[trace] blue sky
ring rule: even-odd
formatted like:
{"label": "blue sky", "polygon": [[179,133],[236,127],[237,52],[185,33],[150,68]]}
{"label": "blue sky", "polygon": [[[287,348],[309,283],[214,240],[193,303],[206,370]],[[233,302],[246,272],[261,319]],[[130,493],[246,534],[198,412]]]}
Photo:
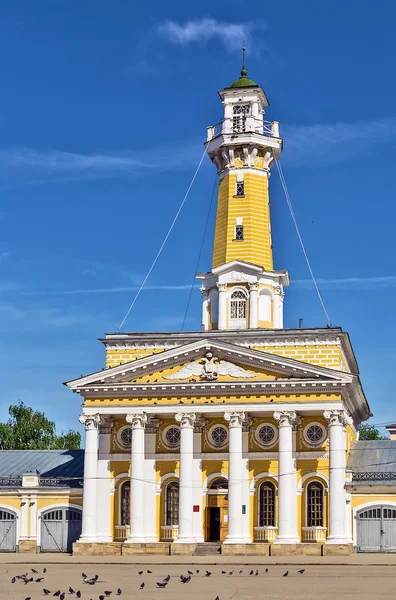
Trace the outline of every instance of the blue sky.
{"label": "blue sky", "polygon": [[[396,86],[390,65],[395,63],[394,26],[396,8],[390,3],[288,1],[256,4],[251,14],[236,1],[200,2],[196,10],[191,3],[87,0],[17,0],[2,5],[0,67],[2,82],[0,121],[0,348],[2,371],[1,419],[5,421],[9,404],[19,400],[42,410],[62,428],[77,427],[81,399],[64,388],[61,382],[103,367],[105,350],[95,339],[118,328],[167,231],[202,154],[207,126],[221,120],[221,105],[216,92],[239,76],[242,39],[246,39],[248,74],[264,87],[271,104],[267,117],[279,121],[284,141],[283,167],[297,219],[333,324],[350,333],[375,423],[395,421],[393,382],[396,330],[394,311],[396,290],[395,239]],[[123,329],[129,331],[176,330],[181,328],[216,174],[207,158],[162,255]],[[289,268],[292,284],[285,299],[285,326],[294,327],[303,316],[305,326],[325,326],[325,317],[313,289],[277,175],[273,171],[271,193],[276,269]],[[210,269],[214,222],[213,206],[199,270]],[[200,293],[195,289],[186,322],[186,329],[200,328]]]}

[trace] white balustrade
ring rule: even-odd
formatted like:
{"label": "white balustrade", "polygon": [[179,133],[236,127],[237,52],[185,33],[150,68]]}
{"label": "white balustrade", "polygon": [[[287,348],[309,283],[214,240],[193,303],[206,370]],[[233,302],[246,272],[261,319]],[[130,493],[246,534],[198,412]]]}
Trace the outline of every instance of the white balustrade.
{"label": "white balustrade", "polygon": [[172,541],[176,539],[177,538],[179,529],[177,525],[171,525],[169,526],[161,526],[161,540],[164,541]]}
{"label": "white balustrade", "polygon": [[272,543],[275,542],[277,536],[278,528],[273,526],[264,526],[260,527],[254,527],[254,538],[255,542],[268,542]]}
{"label": "white balustrade", "polygon": [[322,527],[317,526],[315,527],[302,527],[302,542],[325,542],[327,535],[327,527]]}
{"label": "white balustrade", "polygon": [[115,528],[115,540],[117,541],[121,541],[125,540],[129,537],[130,531],[130,526],[128,525],[116,525]]}

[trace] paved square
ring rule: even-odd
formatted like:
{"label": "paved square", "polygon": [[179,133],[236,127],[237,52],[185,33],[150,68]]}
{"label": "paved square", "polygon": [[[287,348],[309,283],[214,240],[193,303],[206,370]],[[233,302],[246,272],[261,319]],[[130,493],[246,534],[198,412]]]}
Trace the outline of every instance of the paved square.
{"label": "paved square", "polygon": [[[56,591],[65,592],[65,600],[71,600],[77,596],[67,593],[70,585],[75,591],[80,590],[82,600],[98,600],[105,590],[112,590],[111,600],[117,598],[116,591],[119,586],[122,590],[121,600],[136,598],[143,600],[180,599],[196,600],[201,599],[214,600],[218,596],[220,600],[290,600],[323,600],[346,599],[350,600],[393,598],[396,587],[396,570],[394,566],[343,566],[323,565],[317,566],[292,564],[288,566],[256,565],[249,566],[227,565],[190,565],[158,564],[151,565],[117,564],[48,564],[46,574],[42,574],[44,563],[37,564],[27,562],[18,564],[0,564],[0,598],[6,600],[44,599],[43,587],[49,589],[51,594],[46,597],[53,599]],[[21,580],[11,583],[12,576],[27,572],[36,577],[45,577],[42,582],[24,584]],[[83,584],[81,572],[85,572],[90,576],[99,575],[98,582],[94,585]],[[188,569],[194,573],[189,583],[182,584],[179,579],[180,574],[187,575]],[[167,575],[171,577],[166,589],[158,589],[155,582],[163,580]],[[251,569],[260,571],[258,576],[249,575]],[[206,568],[213,573],[209,578],[204,576]],[[38,576],[30,571],[32,567],[39,571]],[[306,568],[303,574],[297,573],[300,568]],[[139,589],[142,582],[146,583],[144,589]],[[143,575],[138,575],[138,571],[144,571]],[[289,576],[282,576],[288,570]]]}

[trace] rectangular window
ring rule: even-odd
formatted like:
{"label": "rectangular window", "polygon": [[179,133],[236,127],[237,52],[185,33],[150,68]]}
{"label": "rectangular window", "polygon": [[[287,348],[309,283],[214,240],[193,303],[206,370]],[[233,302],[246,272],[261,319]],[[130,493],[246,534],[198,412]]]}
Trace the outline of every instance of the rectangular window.
{"label": "rectangular window", "polygon": [[233,132],[235,133],[244,132],[246,125],[246,117],[250,112],[250,107],[247,103],[247,105],[235,105],[233,108]]}
{"label": "rectangular window", "polygon": [[243,225],[236,225],[235,230],[235,240],[236,240],[240,241],[244,239],[244,236]]}
{"label": "rectangular window", "polygon": [[236,191],[235,196],[238,197],[244,197],[244,182],[242,181],[237,181],[236,184]]}

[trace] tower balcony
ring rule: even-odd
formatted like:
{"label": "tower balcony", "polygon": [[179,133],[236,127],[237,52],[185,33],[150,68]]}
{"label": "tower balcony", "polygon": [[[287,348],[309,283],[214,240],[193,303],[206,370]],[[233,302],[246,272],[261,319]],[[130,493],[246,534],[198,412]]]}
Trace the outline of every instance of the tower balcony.
{"label": "tower balcony", "polygon": [[239,136],[243,137],[247,134],[255,134],[262,136],[280,139],[279,130],[279,122],[275,121],[269,122],[262,119],[241,115],[243,116],[225,118],[218,123],[207,128],[207,142],[211,141],[216,138],[222,135],[226,135]]}

